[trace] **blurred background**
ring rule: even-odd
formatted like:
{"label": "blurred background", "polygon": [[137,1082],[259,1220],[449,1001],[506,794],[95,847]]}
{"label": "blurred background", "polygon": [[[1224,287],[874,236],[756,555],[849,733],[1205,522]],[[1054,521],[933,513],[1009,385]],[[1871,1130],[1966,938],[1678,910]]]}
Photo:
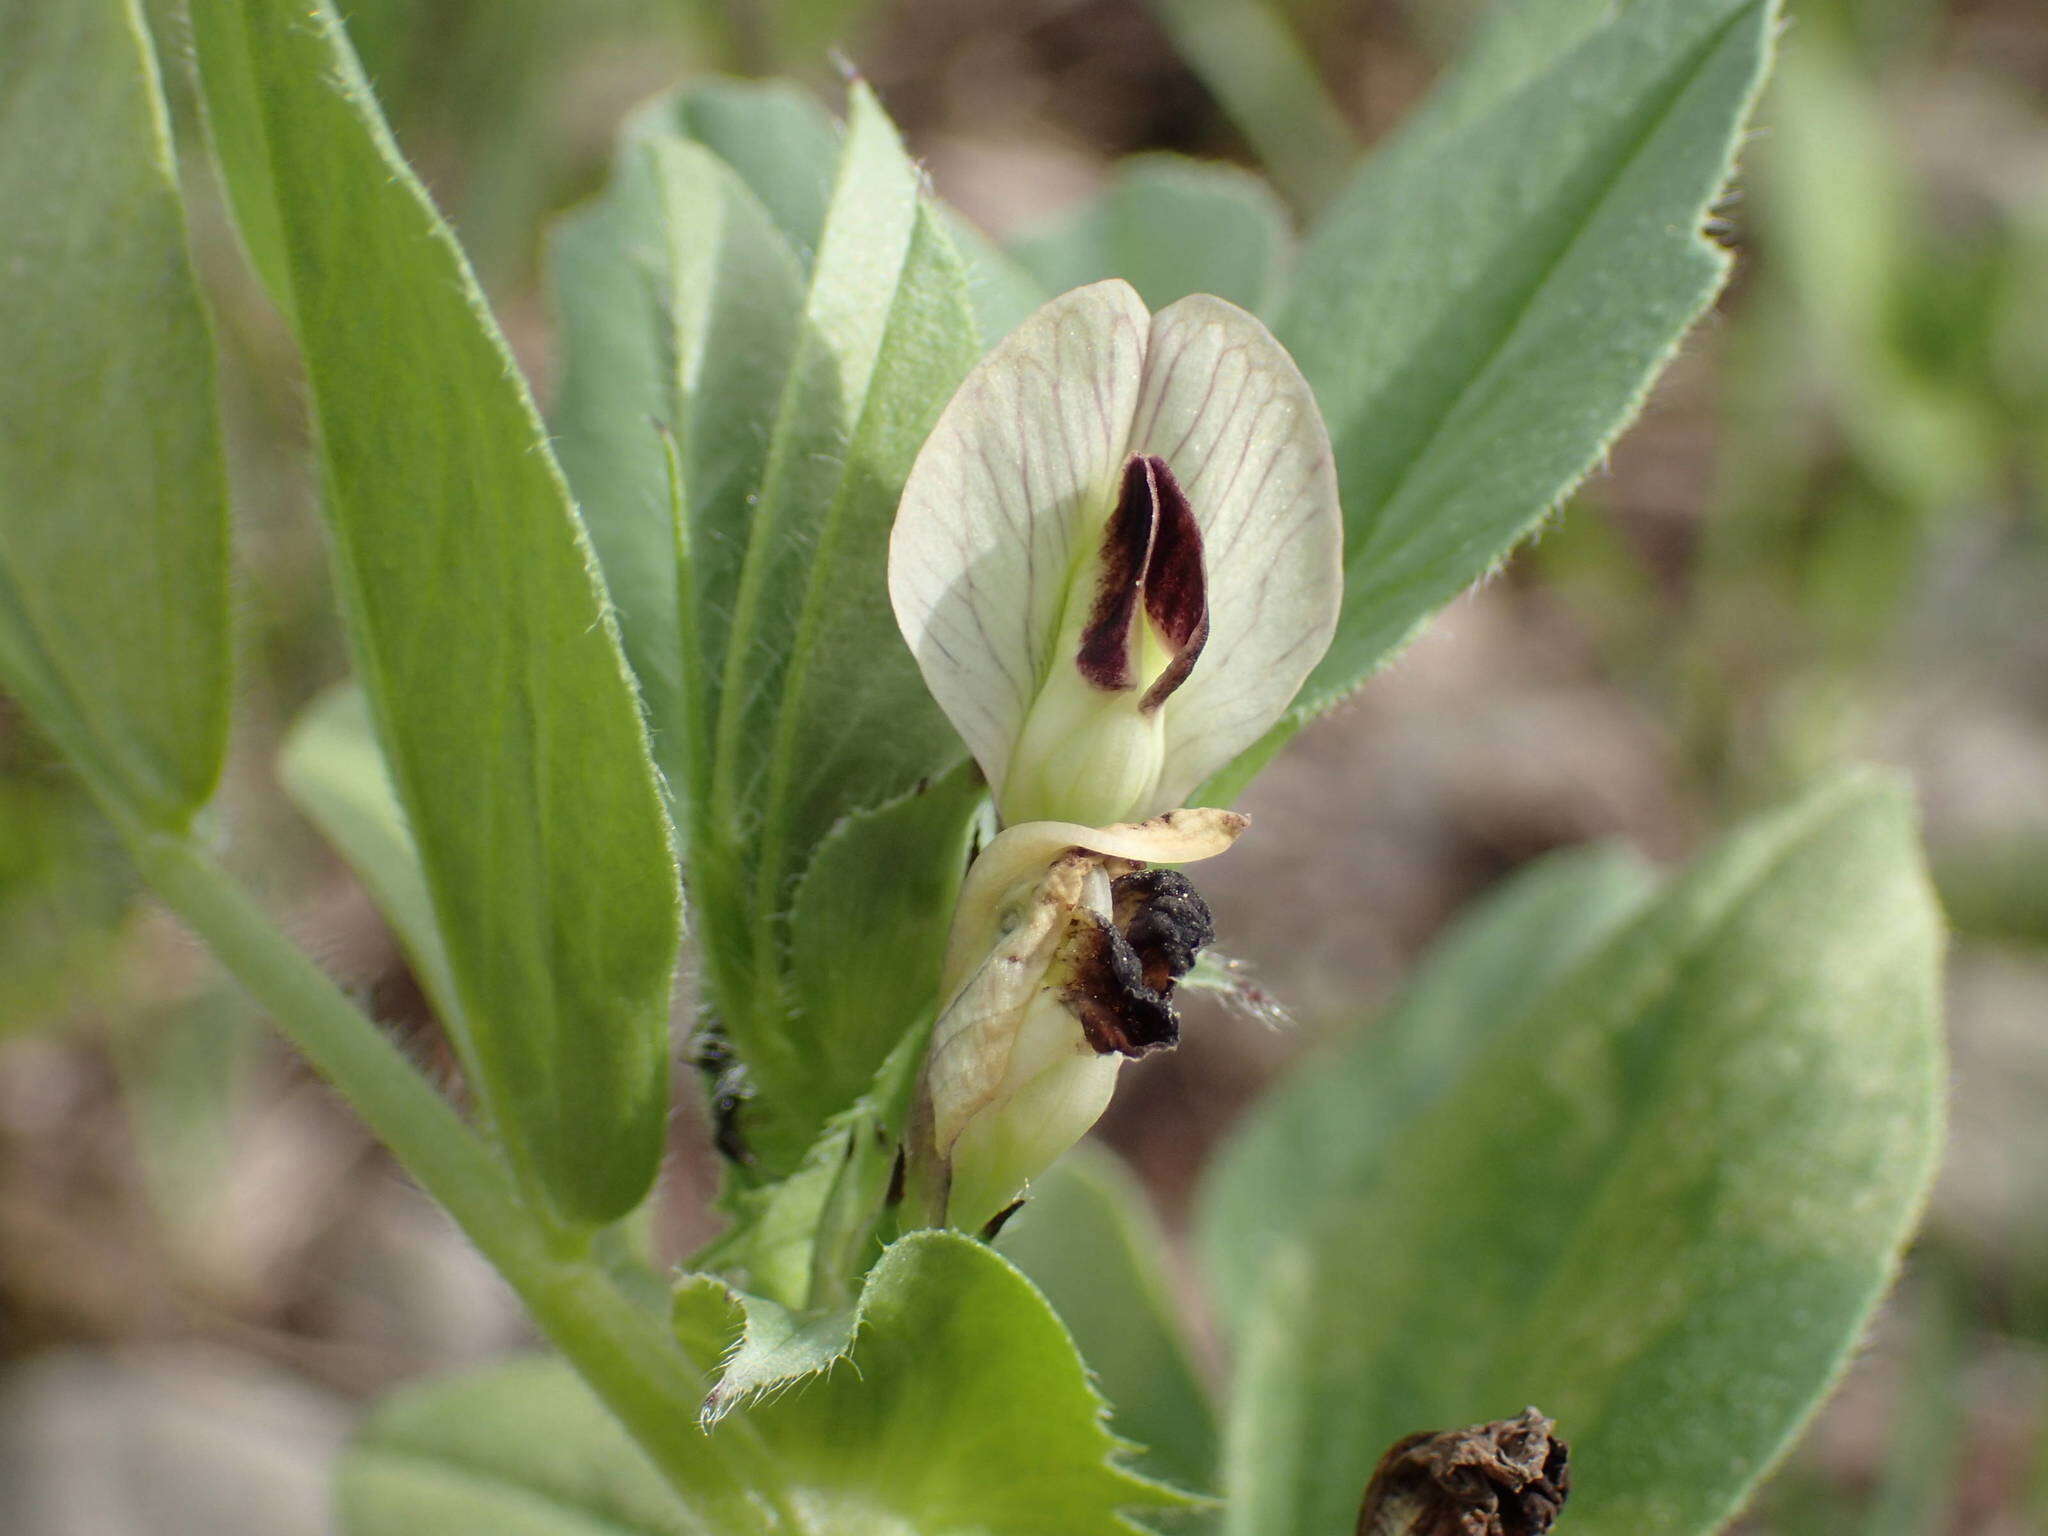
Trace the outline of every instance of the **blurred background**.
{"label": "blurred background", "polygon": [[[1134,1068],[1104,1129],[1178,1227],[1206,1150],[1289,1057],[1328,1032],[1365,1027],[1456,911],[1531,857],[1585,839],[1621,838],[1669,861],[1836,761],[1874,757],[1912,772],[1950,919],[1951,1138],[1945,1173],[1900,1288],[1836,1400],[1742,1525],[1752,1533],[2013,1533],[2048,1530],[2048,13],[2039,0],[1792,0],[1781,62],[1716,233],[1741,253],[1733,284],[1672,365],[1639,422],[1552,528],[1267,772],[1246,798],[1259,829],[1206,883],[1226,953],[1247,963],[1294,1021],[1270,1028],[1194,1002],[1183,1049]],[[527,1336],[510,1296],[192,944],[148,902],[48,748],[0,698],[0,1530],[16,1536],[325,1531],[325,1462],[364,1400],[399,1380],[517,1347]],[[836,104],[848,63],[872,80],[944,196],[1004,241],[1070,217],[1131,153],[1166,151],[1242,164],[1299,209],[1417,101],[1473,21],[1472,0],[353,0],[342,8],[401,141],[458,227],[544,395],[550,368],[538,242],[549,218],[597,187],[618,119],[657,89],[706,74],[794,75]],[[272,762],[283,726],[345,667],[311,496],[303,399],[287,337],[250,284],[199,165],[191,166],[197,241],[216,301],[239,522],[240,705],[221,828],[232,857],[302,942],[430,1061],[442,1051],[420,991],[362,892],[276,790]],[[679,1127],[663,1198],[675,1253],[708,1235],[713,1158],[694,1121]],[[152,0],[178,115],[190,125],[177,0]]]}

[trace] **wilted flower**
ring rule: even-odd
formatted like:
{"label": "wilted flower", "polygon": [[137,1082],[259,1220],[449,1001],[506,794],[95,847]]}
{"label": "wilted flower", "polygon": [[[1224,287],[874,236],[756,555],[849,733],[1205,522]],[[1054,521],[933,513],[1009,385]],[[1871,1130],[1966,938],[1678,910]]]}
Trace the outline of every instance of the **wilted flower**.
{"label": "wilted flower", "polygon": [[977,365],[946,409],[910,474],[890,542],[889,585],[896,616],[930,689],[985,771],[1005,823],[1060,819],[1098,827],[1174,809],[1274,724],[1328,646],[1341,598],[1341,534],[1331,450],[1310,390],[1286,353],[1256,318],[1214,296],[1193,295],[1152,316],[1129,285],[1111,280],[1073,291],[1043,307]]}
{"label": "wilted flower", "polygon": [[1030,822],[1006,829],[984,850],[967,877],[949,939],[942,1011],[927,1055],[912,1140],[912,1176],[927,1219],[978,1230],[1000,1213],[1018,1191],[1084,1134],[1107,1106],[1122,1060],[1174,1044],[1179,1032],[1171,991],[1210,936],[1208,911],[1182,877],[1147,865],[1196,861],[1224,851],[1244,827],[1246,818],[1226,810],[1181,810],[1144,823],[1096,828],[1061,822]]}

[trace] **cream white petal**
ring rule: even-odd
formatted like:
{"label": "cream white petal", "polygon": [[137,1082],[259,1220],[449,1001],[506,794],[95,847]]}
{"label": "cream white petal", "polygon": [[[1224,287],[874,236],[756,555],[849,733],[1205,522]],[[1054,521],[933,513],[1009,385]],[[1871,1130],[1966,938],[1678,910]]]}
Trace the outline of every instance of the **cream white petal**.
{"label": "cream white petal", "polygon": [[1113,279],[1072,291],[1042,307],[977,365],[946,408],[908,478],[891,539],[888,581],[893,609],[930,691],[959,732],[998,794],[1026,714],[1043,681],[1078,555],[1093,548],[1128,454],[1150,317],[1133,289]]}
{"label": "cream white petal", "polygon": [[1177,806],[1277,721],[1327,648],[1337,621],[1342,589],[1342,529],[1334,467],[1326,431],[1310,388],[1285,350],[1256,318],[1220,298],[1196,294],[1153,316],[1129,452],[1163,456],[1183,488],[1202,531],[1210,629],[1205,649],[1187,679],[1165,704],[1165,768],[1150,810]]}

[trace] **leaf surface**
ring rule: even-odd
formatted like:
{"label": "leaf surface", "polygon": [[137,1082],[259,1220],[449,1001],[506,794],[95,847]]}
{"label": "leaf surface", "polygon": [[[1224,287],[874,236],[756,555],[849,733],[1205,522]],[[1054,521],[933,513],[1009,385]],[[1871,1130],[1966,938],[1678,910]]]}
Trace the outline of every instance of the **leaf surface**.
{"label": "leaf surface", "polygon": [[[769,446],[770,428],[798,336],[804,278],[797,258],[762,205],[730,166],[672,129],[665,109],[645,114],[624,134],[612,181],[601,198],[557,227],[551,248],[551,279],[563,335],[564,377],[552,422],[558,454],[591,533],[646,712],[658,761],[679,804],[703,811],[731,606]],[[681,527],[672,504],[671,453],[681,492]]]}
{"label": "leaf surface", "polygon": [[[708,970],[729,1037],[752,1072],[768,1116],[759,1153],[768,1176],[788,1171],[826,1120],[866,1084],[862,1073],[829,1083],[810,1070],[821,1043],[790,993],[789,956],[803,941],[788,925],[798,879],[842,817],[893,801],[958,764],[962,749],[924,689],[890,614],[884,571],[889,530],[909,463],[980,345],[964,272],[889,122],[864,88],[855,90],[839,173],[774,424],[737,581],[720,691],[708,811],[691,854]],[[914,881],[956,878],[959,832],[926,819],[890,824],[932,841],[894,844],[879,865]]]}
{"label": "leaf surface", "polygon": [[[1126,1536],[1135,1529],[1119,1511],[1185,1507],[1185,1497],[1117,1466],[1122,1447],[1103,1425],[1103,1406],[1056,1315],[1026,1279],[988,1247],[955,1232],[914,1232],[891,1246],[868,1279],[852,1346],[843,1364],[721,1421],[715,1437],[756,1436],[820,1536],[889,1532],[920,1536],[982,1536],[986,1533],[1060,1533],[1064,1536]],[[697,1280],[678,1294],[678,1321],[694,1353],[734,1335],[735,1305],[716,1283]]]}
{"label": "leaf surface", "polygon": [[1398,1436],[1503,1417],[1532,1402],[1555,1417],[1573,1452],[1572,1528],[1589,1536],[1692,1536],[1719,1528],[1786,1446],[1836,1377],[1886,1287],[1925,1198],[1939,1149],[1943,1071],[1938,1036],[1939,921],[1919,860],[1909,801],[1893,782],[1866,773],[1837,781],[1732,836],[1543,993],[1297,1232],[1272,1250],[1259,1301],[1240,1333],[1240,1377],[1228,1439],[1232,1531],[1270,1536],[1348,1531],[1373,1461]]}
{"label": "leaf surface", "polygon": [[1397,1129],[1441,1097],[1542,997],[1545,987],[1586,955],[1649,897],[1655,882],[1641,858],[1618,846],[1597,846],[1552,855],[1525,869],[1462,917],[1433,947],[1393,1008],[1369,1027],[1317,1047],[1256,1105],[1220,1152],[1204,1181],[1197,1225],[1205,1271],[1225,1329],[1234,1329],[1251,1313],[1269,1253],[1316,1223],[1377,1167]]}
{"label": "leaf surface", "polygon": [[1651,381],[1726,276],[1729,257],[1701,234],[1709,207],[1728,181],[1736,139],[1763,72],[1776,13],[1770,0],[1638,0],[1589,25],[1585,6],[1502,7],[1501,35],[1480,43],[1474,75],[1368,161],[1307,237],[1276,329],[1314,388],[1330,427],[1346,514],[1346,602],[1338,637],[1275,738],[1341,698],[1397,651],[1434,610],[1495,567],[1586,472],[1636,411]]}
{"label": "leaf surface", "polygon": [[315,700],[294,723],[278,756],[280,786],[337,850],[362,882],[417,970],[423,987],[469,1065],[474,1051],[416,847],[377,745],[366,699],[354,684],[340,684]]}
{"label": "leaf surface", "polygon": [[102,0],[98,4],[13,4],[0,13],[0,268],[0,335],[6,336],[7,366],[0,370],[0,678],[96,787],[155,828],[180,831],[214,791],[227,741],[230,689],[227,489],[219,436],[212,342],[191,266],[162,90],[139,6]]}
{"label": "leaf surface", "polygon": [[[665,1487],[653,1467],[561,1361],[535,1358],[405,1390],[376,1409],[341,1464],[339,1509],[348,1536],[692,1536],[1132,1536],[1122,1510],[1183,1508],[1185,1497],[1118,1467],[1119,1443],[1101,1424],[1101,1403],[1057,1318],[1027,1280],[991,1250],[956,1233],[922,1232],[895,1243],[868,1281],[850,1354],[834,1366],[721,1420],[708,1437],[704,1459],[682,1494]],[[739,1336],[739,1302],[719,1283],[694,1277],[677,1296],[685,1345],[699,1359],[717,1359]]]}
{"label": "leaf surface", "polygon": [[478,1090],[524,1184],[569,1219],[605,1222],[636,1206],[652,1181],[666,1118],[668,992],[679,926],[676,879],[645,735],[586,541],[531,400],[457,245],[394,146],[330,5],[292,0],[201,0],[192,8],[203,81],[232,200],[245,223],[275,218],[282,239],[281,300],[304,354],[319,433],[327,519],[359,677],[415,841],[475,1048]]}
{"label": "leaf surface", "polygon": [[1004,1225],[996,1246],[1036,1284],[1062,1319],[1110,1407],[1112,1429],[1141,1448],[1133,1463],[1138,1469],[1192,1490],[1213,1488],[1218,1475],[1216,1417],[1187,1341],[1177,1286],[1167,1267],[1167,1240],[1141,1186],[1115,1155],[1086,1140],[1031,1183],[1025,1205]]}

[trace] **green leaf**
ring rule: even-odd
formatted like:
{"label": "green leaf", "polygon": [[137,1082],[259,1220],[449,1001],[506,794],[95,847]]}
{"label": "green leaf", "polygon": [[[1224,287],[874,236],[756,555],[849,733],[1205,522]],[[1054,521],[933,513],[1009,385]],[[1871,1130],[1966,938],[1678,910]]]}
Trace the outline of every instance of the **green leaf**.
{"label": "green leaf", "polygon": [[[843,1368],[835,1368],[722,1420],[713,1439],[748,1438],[761,1446],[782,1483],[781,1499],[808,1512],[814,1536],[867,1536],[880,1530],[930,1536],[985,1536],[998,1532],[1125,1536],[1134,1530],[1120,1509],[1185,1507],[1187,1498],[1117,1466],[1121,1444],[1102,1424],[1103,1406],[1057,1317],[1025,1278],[987,1247],[958,1233],[926,1231],[899,1240],[877,1264],[861,1297],[857,1331]],[[678,1324],[693,1354],[719,1349],[738,1332],[737,1304],[724,1288],[700,1277],[678,1292]],[[730,1530],[756,1529],[735,1519]]]}
{"label": "green leaf", "polygon": [[1207,1490],[1217,1482],[1217,1430],[1209,1396],[1194,1367],[1173,1283],[1166,1269],[1166,1239],[1141,1187],[1114,1155],[1085,1141],[1032,1183],[1026,1203],[1002,1229],[998,1247],[1045,1295],[1072,1335],[1082,1357],[1110,1405],[1112,1430],[1144,1449],[1133,1462],[1137,1469],[1180,1486]]}
{"label": "green leaf", "polygon": [[842,146],[841,129],[808,91],[788,81],[713,80],[677,94],[671,109],[676,127],[730,165],[766,209],[808,273],[820,245]]}
{"label": "green leaf", "polygon": [[[726,160],[768,212],[808,273],[819,245],[842,148],[842,129],[804,88],[787,81],[714,80],[679,92],[665,111],[678,130]],[[984,345],[994,344],[1049,296],[1030,275],[998,249],[977,228],[927,192],[924,201],[937,211],[968,269],[971,297]]]}
{"label": "green leaf", "polygon": [[[563,380],[552,423],[557,451],[582,511],[614,602],[627,658],[637,678],[659,765],[679,803],[703,811],[730,607],[767,453],[770,427],[796,341],[803,280],[797,259],[745,183],[715,154],[663,127],[673,113],[667,107],[639,118],[624,133],[613,180],[602,198],[558,227],[551,245],[551,280],[563,336]],[[685,509],[680,543],[671,506],[669,443],[672,439]]]}
{"label": "green leaf", "polygon": [[1291,252],[1292,238],[1285,210],[1265,182],[1235,167],[1154,153],[1123,161],[1110,188],[1074,216],[1012,245],[1011,254],[1037,277],[1047,291],[1056,293],[1113,276],[1128,280],[1154,311],[1193,293],[1213,293],[1257,314],[1272,309]]}
{"label": "green leaf", "polygon": [[1250,1318],[1270,1251],[1316,1224],[1376,1169],[1396,1131],[1441,1098],[1541,997],[1545,987],[1584,957],[1647,899],[1654,885],[1648,867],[1634,854],[1617,846],[1598,846],[1555,854],[1527,868],[1461,918],[1428,954],[1397,1005],[1371,1027],[1315,1049],[1252,1111],[1218,1157],[1204,1181],[1198,1227],[1204,1266],[1223,1326],[1232,1330]]}
{"label": "green leaf", "polygon": [[0,370],[0,678],[100,793],[154,828],[181,830],[213,792],[225,751],[229,712],[227,491],[218,428],[212,343],[191,267],[162,91],[140,12],[132,0],[84,4],[11,4],[0,17],[0,208],[0,335],[6,336],[7,366]]}
{"label": "green leaf", "polygon": [[478,1060],[476,1087],[524,1183],[570,1219],[608,1221],[636,1205],[652,1181],[666,1120],[668,990],[679,924],[675,875],[645,736],[586,543],[531,400],[458,248],[393,145],[330,6],[294,0],[200,0],[192,9],[208,106],[216,122],[241,125],[219,139],[233,202],[245,219],[272,205],[283,237],[286,302],[305,358],[319,432],[333,549],[359,673],[422,863]]}
{"label": "green leaf", "polygon": [[970,299],[978,322],[983,349],[996,345],[1050,297],[1052,292],[1011,253],[1004,251],[966,217],[934,199],[928,199],[937,209],[957,251],[966,266]]}
{"label": "green leaf", "polygon": [[725,1358],[720,1379],[706,1398],[700,1423],[708,1430],[729,1413],[772,1392],[782,1390],[829,1369],[849,1354],[859,1322],[857,1307],[806,1313],[792,1310],[767,1299],[734,1292],[745,1319],[739,1342]]}
{"label": "green leaf", "polygon": [[[1485,90],[1420,122],[1370,161],[1308,237],[1277,329],[1312,383],[1330,425],[1347,513],[1345,618],[1335,643],[1298,700],[1297,721],[1339,700],[1411,637],[1431,612],[1496,565],[1600,458],[1687,327],[1722,284],[1729,258],[1701,235],[1706,210],[1728,180],[1734,144],[1763,71],[1777,10],[1771,0],[1638,0],[1536,70],[1501,67]],[[1582,28],[1581,6],[1557,11],[1562,30]]]}
{"label": "green leaf", "polygon": [[[886,550],[905,476],[941,410],[979,353],[978,331],[966,295],[965,272],[932,209],[919,205],[880,340],[822,517],[796,513],[791,501],[810,474],[786,463],[779,481],[772,463],[746,574],[762,573],[751,632],[755,662],[746,672],[748,695],[762,689],[762,646],[787,651],[765,781],[757,888],[764,899],[777,898],[826,833],[849,811],[880,805],[961,761],[962,748],[930,697],[899,634],[887,591]],[[789,568],[788,596],[802,596],[793,629],[766,616],[778,599],[779,537],[803,549],[801,586]],[[737,723],[741,782],[748,776],[746,744],[758,719],[752,697],[730,696],[726,720]],[[791,453],[818,450],[809,428],[786,416],[780,432]],[[728,659],[728,687],[738,667]]]}
{"label": "green leaf", "polygon": [[814,1316],[845,1309],[876,1254],[877,1230],[883,1219],[913,1089],[924,1054],[928,1017],[904,1034],[859,1100],[832,1117],[794,1170],[774,1183],[727,1192],[734,1225],[694,1259],[692,1268],[714,1270],[746,1291],[789,1310]]}
{"label": "green leaf", "polygon": [[1589,1536],[1689,1536],[1719,1528],[1831,1386],[1881,1296],[1921,1208],[1938,1154],[1943,1073],[1937,1023],[1940,934],[1904,791],[1880,776],[1844,777],[1728,839],[1501,1032],[1448,1090],[1397,1130],[1335,1205],[1273,1252],[1263,1302],[1240,1338],[1240,1381],[1227,1445],[1232,1530],[1269,1536],[1348,1530],[1374,1459],[1399,1435],[1492,1419],[1534,1402],[1556,1418],[1573,1451],[1572,1529]]}
{"label": "green leaf", "polygon": [[[340,1526],[350,1536],[541,1536],[739,1536],[764,1529],[758,1520],[728,1527],[696,1518],[644,1454],[564,1362],[539,1357],[405,1389],[375,1409],[339,1463],[336,1500]],[[715,1480],[714,1463],[706,1457],[706,1477]],[[728,1485],[715,1491],[737,1499]]]}
{"label": "green leaf", "polygon": [[309,818],[360,878],[405,951],[435,1009],[450,1032],[470,1073],[478,1071],[476,1050],[434,916],[431,897],[417,850],[377,743],[366,698],[355,684],[340,684],[321,695],[296,719],[280,750],[277,767],[281,787],[299,810]]}
{"label": "green leaf", "polygon": [[[1543,72],[1600,26],[1615,19],[1617,9],[1611,0],[1537,0],[1533,3],[1495,4],[1479,7],[1480,23],[1456,50],[1455,63],[1421,105],[1396,131],[1404,136],[1450,132],[1474,122],[1537,79]],[[1441,46],[1453,47],[1452,40],[1446,38]]]}
{"label": "green leaf", "polygon": [[[402,1391],[374,1412],[340,1466],[339,1509],[347,1536],[729,1536],[1028,1536],[1132,1536],[1119,1510],[1184,1508],[1187,1498],[1118,1467],[1119,1442],[1101,1425],[1102,1406],[1056,1317],[1024,1278],[991,1250],[956,1233],[920,1232],[895,1244],[877,1266],[861,1299],[858,1333],[846,1362],[720,1421],[682,1498],[663,1485],[652,1465],[561,1361],[528,1360]],[[677,1296],[678,1323],[693,1356],[716,1359],[740,1334],[739,1301],[719,1283],[697,1276]],[[734,1461],[750,1470],[744,1483],[726,1472]]]}
{"label": "green leaf", "polygon": [[[845,1104],[864,1092],[897,1042],[936,1014],[940,974],[953,907],[967,865],[970,834],[986,792],[969,765],[963,764],[887,806],[851,813],[822,840],[796,891],[791,910],[790,980],[806,1052],[807,1096],[826,1104]],[[906,849],[928,854],[914,861],[901,858]]]}
{"label": "green leaf", "polygon": [[[979,347],[963,271],[932,210],[920,204],[918,175],[871,95],[857,88],[839,176],[752,520],[727,643],[709,807],[691,856],[708,973],[723,1025],[788,1134],[758,1149],[767,1173],[784,1172],[845,1098],[824,1095],[809,1066],[820,1045],[791,1007],[785,969],[786,917],[795,882],[825,835],[849,812],[884,804],[958,763],[962,748],[924,688],[890,613],[884,572],[889,531],[910,461]],[[950,877],[959,842],[955,830],[936,826],[930,846],[897,845],[884,865],[897,878]]]}

